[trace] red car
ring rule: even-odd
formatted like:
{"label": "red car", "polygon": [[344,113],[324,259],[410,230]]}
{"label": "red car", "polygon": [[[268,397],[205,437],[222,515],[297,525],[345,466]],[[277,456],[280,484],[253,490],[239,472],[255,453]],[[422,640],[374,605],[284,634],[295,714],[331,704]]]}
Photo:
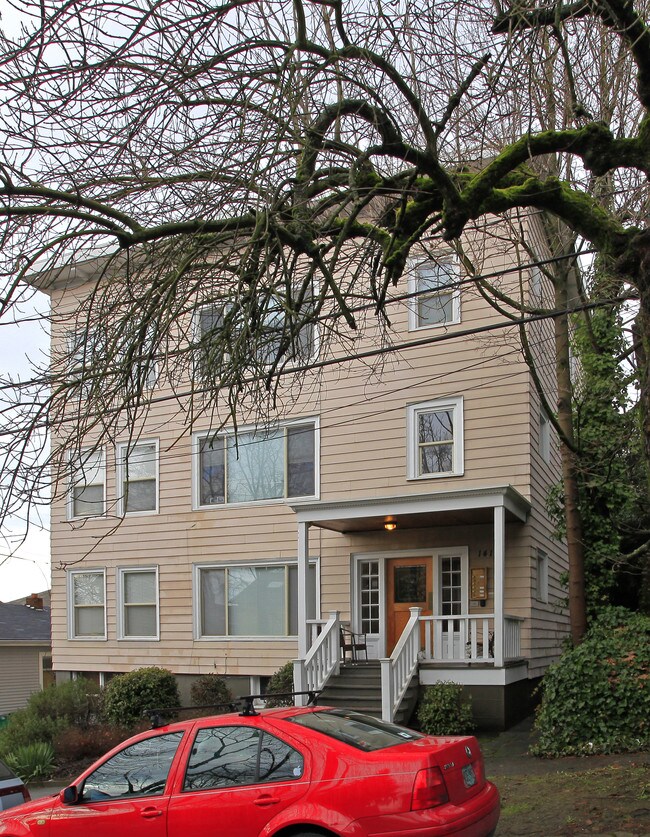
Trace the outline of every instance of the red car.
{"label": "red car", "polygon": [[474,737],[431,737],[357,713],[318,707],[250,711],[173,723],[136,735],[112,750],[57,796],[30,802],[0,814],[0,834],[4,837],[187,837],[369,837],[485,837],[494,833],[499,816],[499,792],[486,780],[482,756]]}

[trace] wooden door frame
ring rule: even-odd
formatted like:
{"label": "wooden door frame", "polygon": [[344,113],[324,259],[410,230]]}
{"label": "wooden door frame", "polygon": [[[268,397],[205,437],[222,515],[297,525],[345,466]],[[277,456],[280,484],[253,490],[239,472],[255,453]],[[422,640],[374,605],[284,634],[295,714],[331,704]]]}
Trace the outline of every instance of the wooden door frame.
{"label": "wooden door frame", "polygon": [[361,631],[360,607],[359,566],[361,561],[379,561],[380,602],[380,633],[377,639],[378,658],[386,657],[387,625],[387,585],[386,570],[388,560],[412,557],[417,558],[430,558],[432,562],[433,596],[433,613],[438,616],[440,611],[439,598],[439,557],[448,554],[460,554],[462,561],[464,596],[463,607],[467,610],[469,603],[468,597],[469,593],[469,549],[467,545],[444,547],[388,550],[367,552],[356,552],[351,554],[350,575],[350,587],[351,597],[350,606],[351,622],[354,630]]}

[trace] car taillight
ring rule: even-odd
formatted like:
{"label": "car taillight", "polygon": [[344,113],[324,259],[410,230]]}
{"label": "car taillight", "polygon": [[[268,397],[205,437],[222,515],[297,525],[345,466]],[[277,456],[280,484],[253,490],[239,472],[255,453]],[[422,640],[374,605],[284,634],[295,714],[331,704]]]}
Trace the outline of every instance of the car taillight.
{"label": "car taillight", "polygon": [[31,797],[29,792],[26,786],[22,786],[22,792],[25,803],[31,801]]}
{"label": "car taillight", "polygon": [[449,798],[445,782],[442,773],[438,767],[432,767],[418,771],[416,776],[413,789],[411,805],[411,810],[420,810],[437,806],[448,802]]}

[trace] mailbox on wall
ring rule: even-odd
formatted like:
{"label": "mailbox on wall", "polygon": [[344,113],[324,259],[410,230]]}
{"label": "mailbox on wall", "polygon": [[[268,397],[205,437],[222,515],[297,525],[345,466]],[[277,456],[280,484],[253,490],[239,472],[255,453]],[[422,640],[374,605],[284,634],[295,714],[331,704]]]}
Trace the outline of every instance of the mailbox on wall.
{"label": "mailbox on wall", "polygon": [[470,600],[485,602],[488,598],[487,591],[487,568],[472,568],[470,572]]}

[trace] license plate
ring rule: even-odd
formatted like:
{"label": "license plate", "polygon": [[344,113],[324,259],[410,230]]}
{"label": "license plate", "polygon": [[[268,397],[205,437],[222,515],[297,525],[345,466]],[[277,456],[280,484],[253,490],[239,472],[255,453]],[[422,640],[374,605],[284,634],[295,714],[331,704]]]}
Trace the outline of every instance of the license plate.
{"label": "license plate", "polygon": [[462,768],[462,772],[464,784],[466,788],[470,788],[476,784],[476,778],[474,770],[472,765],[467,765]]}

